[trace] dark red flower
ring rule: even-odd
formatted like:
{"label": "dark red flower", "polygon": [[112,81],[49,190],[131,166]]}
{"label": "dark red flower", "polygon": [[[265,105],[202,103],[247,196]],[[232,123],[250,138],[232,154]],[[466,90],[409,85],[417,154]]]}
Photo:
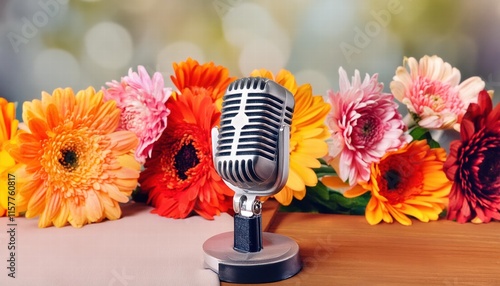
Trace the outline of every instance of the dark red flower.
{"label": "dark red flower", "polygon": [[479,222],[488,222],[492,219],[500,220],[500,103],[493,110],[491,96],[485,91],[480,91],[477,104],[471,102],[461,124],[461,140],[456,140],[451,143],[449,156],[444,165],[444,169],[448,178],[454,182],[449,197],[448,219],[462,223],[470,221]]}
{"label": "dark red flower", "polygon": [[146,160],[145,169],[141,174],[139,180],[142,190],[150,196],[148,200],[155,208],[152,212],[169,218],[184,218],[195,213],[207,219],[211,219],[222,212],[230,212],[232,208],[232,201],[233,191],[227,187],[215,170],[212,156],[211,129],[219,123],[220,113],[216,108],[207,90],[199,89],[197,95],[187,88],[182,91],[182,96],[172,97],[167,101],[167,108],[171,111],[167,127],[159,139],[153,146],[152,156]]}

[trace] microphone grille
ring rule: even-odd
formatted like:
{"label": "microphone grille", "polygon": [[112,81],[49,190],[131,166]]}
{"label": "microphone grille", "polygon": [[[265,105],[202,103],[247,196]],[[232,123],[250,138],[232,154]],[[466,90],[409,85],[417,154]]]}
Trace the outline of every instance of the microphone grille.
{"label": "microphone grille", "polygon": [[292,94],[282,86],[269,79],[257,77],[250,77],[237,80],[229,85],[223,98],[217,151],[215,155],[218,160],[217,167],[222,177],[237,183],[259,182],[267,180],[266,176],[274,176],[278,152],[278,136],[280,128],[285,124],[291,125],[294,106],[294,99]]}
{"label": "microphone grille", "polygon": [[[252,155],[261,156],[270,160],[275,160],[278,134],[279,130],[283,124],[291,125],[293,110],[293,105],[287,105],[287,100],[285,92],[289,92],[285,88],[265,78],[253,77],[249,78],[244,78],[235,81],[230,84],[223,98],[219,146],[217,156],[227,156],[231,155],[231,150],[236,150],[236,155]],[[241,130],[239,134],[234,134],[239,123],[241,123]],[[232,149],[234,143],[239,145],[237,149]],[[281,92],[276,92],[277,88],[282,89]],[[244,116],[239,110],[243,108]],[[243,97],[245,102],[242,102]]]}

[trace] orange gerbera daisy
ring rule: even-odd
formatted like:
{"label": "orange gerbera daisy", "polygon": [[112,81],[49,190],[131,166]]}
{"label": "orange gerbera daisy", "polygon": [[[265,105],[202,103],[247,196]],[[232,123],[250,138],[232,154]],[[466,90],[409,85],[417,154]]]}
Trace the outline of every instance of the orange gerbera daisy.
{"label": "orange gerbera daisy", "polygon": [[[195,94],[198,93],[198,89],[206,89],[211,96],[213,102],[216,102],[219,110],[221,106],[222,98],[229,84],[237,78],[235,77],[229,77],[229,73],[228,69],[222,66],[217,66],[212,62],[201,65],[195,60],[188,58],[185,62],[175,63],[173,65],[175,76],[171,75],[171,80],[179,90],[181,94],[186,87],[192,90]],[[177,96],[174,93],[173,96]]]}
{"label": "orange gerbera daisy", "polygon": [[251,76],[257,76],[272,79],[286,88],[294,95],[295,101],[295,107],[291,125],[290,152],[290,165],[289,176],[285,187],[278,193],[274,196],[282,205],[289,205],[292,201],[294,197],[300,200],[303,199],[306,193],[306,186],[315,186],[319,180],[312,168],[319,168],[322,164],[316,159],[325,156],[328,152],[328,146],[325,140],[329,138],[330,134],[324,122],[327,115],[330,109],[330,105],[324,101],[322,96],[318,95],[313,95],[312,88],[310,84],[297,85],[295,78],[288,70],[281,70],[276,77],[269,71],[262,69],[251,72]]}
{"label": "orange gerbera daisy", "polygon": [[371,190],[371,198],[365,210],[365,215],[368,222],[373,225],[377,224],[382,220],[388,223],[393,223],[393,218],[404,225],[411,225],[412,221],[406,215],[412,216],[424,222],[432,220],[437,220],[439,215],[447,204],[447,197],[450,191],[451,183],[447,178],[443,170],[443,165],[446,159],[445,149],[439,148],[431,149],[425,140],[412,142],[396,151],[389,152],[381,158],[380,163],[371,163],[371,174],[368,183],[360,182],[361,188],[356,187],[343,193],[347,197],[355,197]]}
{"label": "orange gerbera daisy", "polygon": [[171,97],[167,103],[167,107],[172,111],[169,117],[169,124],[158,141],[154,143],[152,157],[146,161],[145,168],[140,177],[141,189],[149,194],[148,201],[156,208],[151,212],[171,218],[184,218],[194,212],[207,219],[213,219],[214,216],[232,209],[232,201],[233,191],[228,188],[217,173],[213,164],[211,138],[211,129],[219,123],[220,114],[212,101],[210,92],[205,89],[198,89],[196,94],[188,88],[185,88],[181,96]]}
{"label": "orange gerbera daisy", "polygon": [[[11,184],[17,184],[18,180],[22,179],[15,176],[14,172],[19,166],[6,150],[7,145],[13,140],[17,133],[18,127],[18,120],[15,119],[15,104],[4,99],[5,98],[0,98],[0,216],[10,215],[14,214],[17,215],[24,210],[21,205],[17,202],[17,194],[11,195],[12,193],[16,193],[15,186],[10,188],[10,195],[9,192],[9,180]],[[6,212],[11,206],[10,212]],[[10,196],[12,199],[8,200]]]}
{"label": "orange gerbera daisy", "polygon": [[12,147],[10,153],[18,162],[26,164],[26,175],[29,179],[26,183],[17,185],[21,202],[27,202],[26,218],[40,216],[38,227],[46,227],[52,225],[59,227],[63,226],[68,222],[75,227],[81,227],[87,223],[98,222],[106,218],[113,220],[121,216],[120,202],[127,202],[132,191],[136,187],[140,166],[134,158],[133,152],[138,143],[136,135],[129,131],[115,131],[120,121],[120,112],[114,101],[103,102],[103,92],[96,93],[92,87],[74,94],[71,88],[53,90],[53,95],[42,92],[42,99],[23,103],[23,119],[30,131],[19,134],[19,144]]}

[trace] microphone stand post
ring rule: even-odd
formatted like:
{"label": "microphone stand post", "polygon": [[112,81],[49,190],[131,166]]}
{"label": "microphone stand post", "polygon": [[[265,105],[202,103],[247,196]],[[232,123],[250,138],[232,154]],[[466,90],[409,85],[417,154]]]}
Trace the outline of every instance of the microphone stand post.
{"label": "microphone stand post", "polygon": [[[256,198],[251,205],[252,207],[252,212],[247,211],[243,212],[246,216],[240,213],[236,213],[234,217],[234,250],[241,252],[257,252],[262,250],[262,218],[261,220],[262,202]],[[247,201],[245,196],[235,196],[235,204],[237,199],[240,206],[240,212],[244,208]]]}

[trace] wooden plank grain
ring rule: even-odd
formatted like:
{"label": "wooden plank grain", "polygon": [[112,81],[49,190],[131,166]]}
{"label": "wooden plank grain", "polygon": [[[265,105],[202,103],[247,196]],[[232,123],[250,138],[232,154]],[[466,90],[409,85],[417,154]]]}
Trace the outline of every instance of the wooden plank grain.
{"label": "wooden plank grain", "polygon": [[300,214],[302,213],[280,214],[275,217],[275,224],[271,226],[270,231],[283,234],[295,239],[301,248],[301,255],[304,265],[302,272],[281,285],[321,285],[326,282],[333,282],[329,285],[500,285],[500,223],[495,223],[479,225],[458,223],[444,220],[430,223],[415,222],[409,227],[396,224],[381,224],[371,227],[362,216],[322,215]]}
{"label": "wooden plank grain", "polygon": [[[283,281],[271,283],[265,285],[500,285],[500,222],[494,222],[487,224],[461,224],[445,220],[427,223],[414,221],[412,226],[403,226],[395,223],[370,226],[362,216],[328,215],[297,213],[281,213],[277,212],[268,231],[286,235],[296,240],[300,247],[300,252],[304,268],[295,276]],[[223,285],[235,285],[224,282]]]}

